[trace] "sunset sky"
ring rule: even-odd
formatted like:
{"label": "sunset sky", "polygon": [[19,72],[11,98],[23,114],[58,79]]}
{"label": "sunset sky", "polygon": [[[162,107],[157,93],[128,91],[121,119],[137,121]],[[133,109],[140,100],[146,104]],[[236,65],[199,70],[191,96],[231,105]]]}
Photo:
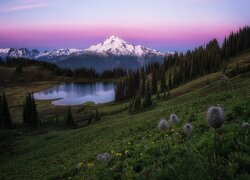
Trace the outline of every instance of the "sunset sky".
{"label": "sunset sky", "polygon": [[136,44],[141,44],[151,48],[163,51],[184,51],[206,42],[212,38],[217,38],[221,41],[224,36],[244,25],[250,25],[250,0],[0,0],[0,48],[4,48],[11,47],[18,48],[22,47],[43,49],[72,48],[78,48],[82,49],[102,41],[111,35],[116,35],[129,42]]}

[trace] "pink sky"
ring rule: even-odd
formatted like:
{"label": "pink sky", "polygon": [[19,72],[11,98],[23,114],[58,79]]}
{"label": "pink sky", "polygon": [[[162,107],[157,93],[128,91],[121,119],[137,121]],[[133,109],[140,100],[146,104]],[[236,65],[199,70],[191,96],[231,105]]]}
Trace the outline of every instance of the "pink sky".
{"label": "pink sky", "polygon": [[1,24],[0,35],[0,48],[13,47],[18,48],[22,47],[44,49],[69,48],[79,48],[83,49],[93,44],[99,43],[112,35],[116,35],[125,40],[132,43],[145,45],[149,47],[163,51],[183,51],[205,43],[212,38],[217,38],[221,41],[225,36],[243,26],[250,24],[250,16],[248,7],[250,7],[250,2],[246,0],[241,0],[237,1],[231,0],[188,0],[178,0],[174,1],[166,0],[164,2],[160,0],[129,0],[125,1],[105,0],[101,1],[99,0],[85,1],[77,0],[71,1],[67,0],[63,1],[55,0],[4,0],[0,2],[0,20]]}

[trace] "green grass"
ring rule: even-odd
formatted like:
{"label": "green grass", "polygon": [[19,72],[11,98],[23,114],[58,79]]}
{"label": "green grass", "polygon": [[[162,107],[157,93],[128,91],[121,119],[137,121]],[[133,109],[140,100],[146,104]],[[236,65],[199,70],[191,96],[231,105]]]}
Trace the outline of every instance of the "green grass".
{"label": "green grass", "polygon": [[[101,121],[92,124],[88,126],[76,129],[56,130],[49,130],[45,132],[25,132],[21,129],[1,132],[1,140],[0,171],[0,179],[67,179],[71,177],[77,179],[151,179],[214,179],[213,160],[213,129],[209,128],[205,118],[206,109],[213,105],[221,105],[225,110],[227,120],[218,131],[217,146],[216,150],[217,156],[217,179],[250,179],[250,137],[249,130],[241,128],[242,122],[250,121],[250,80],[249,75],[235,77],[225,81],[219,81],[220,72],[194,80],[171,91],[171,98],[167,100],[156,100],[153,107],[141,113],[130,115],[125,109],[126,103],[115,104],[111,103],[97,107],[104,115]],[[157,124],[160,118],[168,118],[171,113],[176,113],[182,121],[164,134],[157,129]],[[48,102],[38,102],[39,115],[43,118],[52,118],[56,111],[60,116],[66,109],[53,106]],[[76,120],[80,123],[86,112],[96,109],[94,105],[87,105],[87,110],[81,111],[82,106],[75,106],[73,110]],[[189,150],[186,138],[181,128],[185,122],[191,122],[194,126],[194,130],[189,138],[190,148]],[[96,161],[96,155],[108,151],[111,155],[111,160],[106,166]],[[21,89],[24,94],[26,88],[20,86],[16,90],[7,89],[8,96],[16,92],[18,98],[10,98],[10,104],[22,101],[22,95],[17,91]],[[82,162],[84,166],[77,170],[76,165]],[[42,83],[35,88],[43,88]]]}

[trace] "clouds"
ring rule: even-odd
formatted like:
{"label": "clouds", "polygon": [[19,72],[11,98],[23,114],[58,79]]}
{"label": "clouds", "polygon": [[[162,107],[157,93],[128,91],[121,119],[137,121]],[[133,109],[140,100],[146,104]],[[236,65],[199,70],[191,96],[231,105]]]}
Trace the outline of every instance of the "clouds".
{"label": "clouds", "polygon": [[51,4],[46,1],[42,1],[26,0],[22,0],[20,1],[11,1],[7,3],[4,3],[0,8],[0,12],[4,13],[13,12],[19,11],[28,10],[39,8],[51,6],[49,5]]}

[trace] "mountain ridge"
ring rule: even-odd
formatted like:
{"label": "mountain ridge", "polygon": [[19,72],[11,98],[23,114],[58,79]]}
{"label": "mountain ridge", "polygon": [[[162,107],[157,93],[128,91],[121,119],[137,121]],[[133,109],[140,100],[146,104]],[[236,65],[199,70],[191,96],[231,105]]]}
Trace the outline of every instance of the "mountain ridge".
{"label": "mountain ridge", "polygon": [[163,60],[164,56],[171,53],[165,53],[152,49],[146,47],[141,45],[136,45],[129,43],[115,35],[113,35],[104,41],[91,46],[85,49],[72,49],[68,48],[64,49],[56,49],[49,51],[48,50],[42,51],[35,49],[30,50],[26,48],[14,49],[16,48],[10,48],[0,49],[0,58],[4,59],[9,57],[16,58],[25,58],[34,59],[51,62],[56,64],[62,67],[74,68],[79,67],[89,67],[96,68],[100,70],[104,70],[97,66],[102,66],[106,69],[110,69],[120,67],[127,69],[135,69],[140,67],[148,63],[155,61],[159,61]]}

